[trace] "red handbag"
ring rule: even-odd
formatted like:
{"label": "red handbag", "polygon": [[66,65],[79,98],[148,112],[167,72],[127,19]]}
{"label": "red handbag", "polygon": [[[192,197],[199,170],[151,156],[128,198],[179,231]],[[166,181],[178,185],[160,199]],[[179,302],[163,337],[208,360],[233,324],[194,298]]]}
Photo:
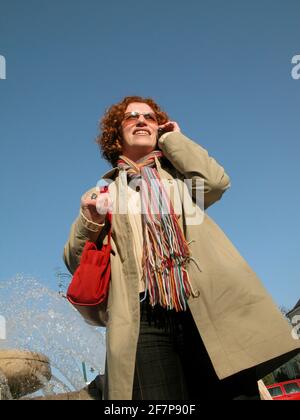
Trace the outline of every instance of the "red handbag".
{"label": "red handbag", "polygon": [[104,315],[108,296],[111,273],[110,259],[111,247],[111,222],[112,218],[109,212],[106,217],[109,223],[108,244],[103,244],[99,250],[95,242],[87,241],[85,245],[81,256],[80,263],[74,274],[67,291],[67,299],[79,312],[83,317],[87,323],[96,326],[105,326],[107,320]]}

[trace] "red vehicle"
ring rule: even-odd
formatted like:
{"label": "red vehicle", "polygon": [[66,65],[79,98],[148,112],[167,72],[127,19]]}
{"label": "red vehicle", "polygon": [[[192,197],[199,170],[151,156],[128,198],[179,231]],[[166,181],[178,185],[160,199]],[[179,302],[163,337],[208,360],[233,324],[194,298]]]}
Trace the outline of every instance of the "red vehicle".
{"label": "red vehicle", "polygon": [[294,379],[296,380],[291,380],[283,382],[277,383],[267,386],[267,388],[273,400],[300,400],[300,379]]}

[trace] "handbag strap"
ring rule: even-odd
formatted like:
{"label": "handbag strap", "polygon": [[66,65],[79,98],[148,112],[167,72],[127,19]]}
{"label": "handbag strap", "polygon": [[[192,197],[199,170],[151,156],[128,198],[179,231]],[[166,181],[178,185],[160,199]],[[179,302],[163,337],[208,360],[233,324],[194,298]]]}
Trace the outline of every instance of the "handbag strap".
{"label": "handbag strap", "polygon": [[108,244],[110,244],[111,240],[112,223],[112,215],[109,211],[109,213],[107,213],[107,218],[110,225],[109,227],[108,238]]}
{"label": "handbag strap", "polygon": [[[108,240],[108,244],[110,244],[111,240],[112,222],[112,213],[110,212],[108,212],[106,216],[107,221],[108,220],[110,227],[109,225]],[[108,192],[108,186],[106,185],[100,187],[100,194]]]}

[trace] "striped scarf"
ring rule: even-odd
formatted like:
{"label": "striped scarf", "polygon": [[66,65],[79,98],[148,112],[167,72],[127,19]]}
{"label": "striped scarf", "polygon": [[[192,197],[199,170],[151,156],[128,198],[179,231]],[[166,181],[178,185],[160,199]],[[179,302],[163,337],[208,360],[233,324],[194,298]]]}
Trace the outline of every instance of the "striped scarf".
{"label": "striped scarf", "polygon": [[142,262],[143,278],[145,285],[145,300],[148,292],[151,306],[158,304],[164,308],[180,311],[185,311],[187,307],[187,300],[191,293],[194,294],[189,278],[186,265],[190,258],[190,252],[171,202],[155,167],[155,159],[163,156],[163,152],[155,150],[136,162],[122,155],[118,161],[118,168],[126,170],[130,180],[134,179],[141,181],[141,202],[144,245]]}

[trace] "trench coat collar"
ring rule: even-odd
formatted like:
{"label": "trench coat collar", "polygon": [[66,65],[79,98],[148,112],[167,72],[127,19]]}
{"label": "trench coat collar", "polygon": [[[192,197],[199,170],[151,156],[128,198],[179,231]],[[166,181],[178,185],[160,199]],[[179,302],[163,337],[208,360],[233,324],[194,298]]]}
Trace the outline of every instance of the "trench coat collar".
{"label": "trench coat collar", "polygon": [[103,179],[112,179],[117,175],[120,170],[118,167],[114,167],[108,171],[103,175],[100,177]]}

